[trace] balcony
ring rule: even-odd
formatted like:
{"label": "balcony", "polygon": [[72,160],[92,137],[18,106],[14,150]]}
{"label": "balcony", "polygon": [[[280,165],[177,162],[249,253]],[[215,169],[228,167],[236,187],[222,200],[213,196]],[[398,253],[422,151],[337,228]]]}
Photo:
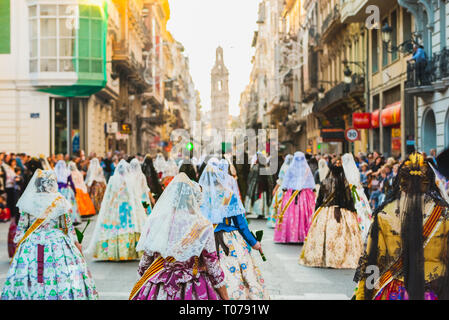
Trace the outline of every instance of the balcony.
{"label": "balcony", "polygon": [[112,61],[117,71],[125,73],[130,81],[138,88],[143,91],[149,86],[145,81],[144,76],[145,67],[144,64],[136,59],[133,52],[131,52],[128,42],[124,40],[113,43],[113,52]]}
{"label": "balcony", "polygon": [[315,102],[312,112],[324,114],[329,118],[334,117],[340,117],[344,114],[352,113],[354,110],[353,106],[355,101],[359,107],[364,106],[363,96],[365,91],[365,86],[364,79],[361,75],[354,74],[352,77],[352,82],[349,84],[342,82],[337,85],[330,90],[326,92],[324,98]]}
{"label": "balcony", "polygon": [[413,94],[419,96],[432,94],[436,91],[443,91],[449,88],[449,49],[444,48],[442,51],[433,54],[432,58],[427,63],[423,70],[419,70],[417,64],[413,61],[407,61],[407,80],[405,84],[405,88],[406,93]]}
{"label": "balcony", "polygon": [[338,5],[334,7],[334,8],[327,16],[324,20],[321,27],[321,32],[322,38],[326,39],[329,36],[334,33],[332,32],[337,26],[341,25],[340,20],[340,13]]}

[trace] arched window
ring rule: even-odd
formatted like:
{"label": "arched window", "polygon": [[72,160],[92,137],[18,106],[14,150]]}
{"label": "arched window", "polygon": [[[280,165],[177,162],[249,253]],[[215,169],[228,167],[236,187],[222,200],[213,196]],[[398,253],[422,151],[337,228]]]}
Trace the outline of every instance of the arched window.
{"label": "arched window", "polygon": [[425,112],[423,116],[422,123],[422,136],[421,140],[422,144],[421,149],[429,155],[430,149],[436,149],[437,144],[436,139],[436,128],[435,115],[432,109],[428,108]]}

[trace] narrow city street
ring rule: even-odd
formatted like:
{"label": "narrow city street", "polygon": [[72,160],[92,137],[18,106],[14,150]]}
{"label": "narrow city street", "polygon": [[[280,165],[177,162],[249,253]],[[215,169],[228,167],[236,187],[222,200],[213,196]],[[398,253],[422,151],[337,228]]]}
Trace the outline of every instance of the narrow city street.
{"label": "narrow city street", "polygon": [[[304,267],[297,263],[301,249],[301,245],[275,244],[273,240],[274,230],[265,227],[265,220],[251,219],[249,225],[251,230],[264,230],[264,237],[262,241],[262,245],[267,261],[263,262],[258,253],[252,253],[263,274],[271,299],[281,300],[285,299],[294,300],[345,300],[350,298],[355,285],[352,281],[354,270],[340,270]],[[137,271],[138,261],[128,262],[114,262],[94,261],[89,256],[88,265],[97,286],[100,300],[126,300],[133,286],[138,279]],[[3,286],[9,266],[9,261],[7,253],[7,235],[9,223],[0,223],[0,285]],[[84,247],[88,244],[95,223],[91,223],[86,232]]]}

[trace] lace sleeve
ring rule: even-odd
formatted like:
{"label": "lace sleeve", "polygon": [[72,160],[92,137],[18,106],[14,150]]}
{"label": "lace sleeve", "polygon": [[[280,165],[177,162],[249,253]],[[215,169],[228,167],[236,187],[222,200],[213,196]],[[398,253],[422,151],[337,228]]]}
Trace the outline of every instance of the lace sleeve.
{"label": "lace sleeve", "polygon": [[27,230],[30,226],[30,215],[25,213],[21,213],[20,216],[19,222],[18,222],[15,236],[13,241],[16,244],[22,239],[25,234]]}
{"label": "lace sleeve", "polygon": [[139,263],[138,269],[138,273],[141,277],[142,276],[154,260],[154,256],[150,256],[145,251]]}

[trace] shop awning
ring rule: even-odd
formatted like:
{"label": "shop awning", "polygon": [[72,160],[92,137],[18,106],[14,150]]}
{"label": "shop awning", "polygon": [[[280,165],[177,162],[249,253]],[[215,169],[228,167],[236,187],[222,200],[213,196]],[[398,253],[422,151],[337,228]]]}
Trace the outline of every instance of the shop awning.
{"label": "shop awning", "polygon": [[393,126],[399,124],[400,124],[401,116],[401,102],[399,101],[392,104],[388,105],[382,110],[381,117],[381,121],[383,126],[386,127]]}

